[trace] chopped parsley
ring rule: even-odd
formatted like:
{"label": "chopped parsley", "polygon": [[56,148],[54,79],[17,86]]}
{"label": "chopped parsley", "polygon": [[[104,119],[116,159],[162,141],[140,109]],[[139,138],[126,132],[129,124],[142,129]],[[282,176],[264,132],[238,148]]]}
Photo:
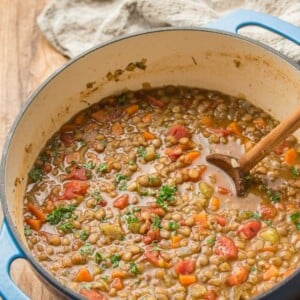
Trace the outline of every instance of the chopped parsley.
{"label": "chopped parsley", "polygon": [[290,172],[293,177],[299,177],[300,175],[300,170],[294,166],[293,165],[290,169]]}
{"label": "chopped parsley", "polygon": [[257,220],[261,219],[261,214],[260,216],[259,212],[255,211],[254,213],[253,211],[252,217]]}
{"label": "chopped parsley", "polygon": [[131,262],[129,263],[130,267],[130,272],[135,275],[139,274],[140,273],[137,266],[135,262]]}
{"label": "chopped parsley", "polygon": [[86,243],[80,250],[80,254],[84,256],[91,255],[94,253],[94,249],[90,243]]}
{"label": "chopped parsley", "polygon": [[214,245],[216,241],[216,237],[211,237],[207,239],[206,242],[208,246],[213,246]]}
{"label": "chopped parsley", "polygon": [[76,207],[74,205],[70,205],[68,206],[64,206],[57,208],[55,208],[52,212],[47,215],[46,220],[48,222],[52,225],[56,225],[57,224],[63,220],[72,219],[74,218],[74,214],[73,213]]}
{"label": "chopped parsley", "polygon": [[69,222],[67,222],[62,224],[61,224],[57,226],[57,228],[65,233],[67,233],[71,231],[72,231],[73,227],[73,224]]}
{"label": "chopped parsley", "polygon": [[31,232],[32,232],[30,227],[29,226],[25,226],[24,228],[24,232],[25,236],[27,236],[31,234]]}
{"label": "chopped parsley", "polygon": [[129,100],[127,96],[128,95],[123,94],[117,97],[117,103],[120,105],[125,105]]}
{"label": "chopped parsley", "polygon": [[270,200],[270,201],[275,203],[280,202],[281,198],[282,198],[282,194],[279,192],[272,189],[268,189],[264,184],[263,186],[262,184],[261,189],[266,192],[267,195]]}
{"label": "chopped parsley", "polygon": [[96,264],[100,264],[103,260],[104,259],[102,255],[98,252],[96,252],[94,256],[94,260]]}
{"label": "chopped parsley", "polygon": [[176,191],[176,187],[171,187],[167,185],[163,185],[160,190],[159,193],[158,197],[156,200],[156,204],[165,209],[167,208],[167,202],[173,201],[174,199],[174,195]]}
{"label": "chopped parsley", "polygon": [[40,168],[34,168],[29,172],[29,176],[33,182],[37,182],[41,180],[43,175],[42,173],[42,169]]}
{"label": "chopped parsley", "polygon": [[170,230],[175,231],[179,228],[179,224],[178,223],[174,221],[170,221],[168,224],[169,231]]}
{"label": "chopped parsley", "polygon": [[110,261],[112,265],[113,268],[117,268],[119,265],[119,261],[120,263],[121,257],[118,255],[114,255],[116,254],[112,255],[110,258]]}
{"label": "chopped parsley", "polygon": [[84,168],[89,169],[90,169],[90,170],[95,168],[96,164],[95,166],[95,163],[91,160],[89,161],[83,165]]}
{"label": "chopped parsley", "polygon": [[160,229],[162,228],[161,223],[161,219],[156,215],[153,220],[152,227],[154,229]]}
{"label": "chopped parsley", "polygon": [[96,172],[101,174],[105,172],[105,170],[106,172],[108,167],[107,163],[102,163],[97,167]]}
{"label": "chopped parsley", "polygon": [[291,215],[290,216],[291,221],[293,222],[298,230],[300,230],[300,212],[295,212],[297,213],[294,213]]}
{"label": "chopped parsley", "polygon": [[82,231],[79,236],[81,240],[86,241],[88,239],[89,235],[89,233],[85,231]]}
{"label": "chopped parsley", "polygon": [[126,217],[126,221],[128,224],[135,223],[139,223],[139,222],[138,218],[133,214],[135,213],[128,213]]}
{"label": "chopped parsley", "polygon": [[137,156],[140,157],[144,158],[146,155],[146,150],[144,146],[139,146],[137,149]]}
{"label": "chopped parsley", "polygon": [[103,201],[103,197],[101,196],[99,191],[97,190],[95,190],[91,195],[97,202],[97,204],[101,203]]}
{"label": "chopped parsley", "polygon": [[115,177],[115,186],[118,187],[119,185],[119,189],[123,191],[124,189],[125,191],[127,187],[127,183],[126,181],[128,178],[129,177],[123,174],[116,174]]}

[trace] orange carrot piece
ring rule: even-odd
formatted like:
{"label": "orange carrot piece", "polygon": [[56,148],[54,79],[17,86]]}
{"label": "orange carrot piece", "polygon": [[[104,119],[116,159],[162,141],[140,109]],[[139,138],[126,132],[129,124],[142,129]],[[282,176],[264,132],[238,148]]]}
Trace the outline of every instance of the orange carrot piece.
{"label": "orange carrot piece", "polygon": [[116,277],[112,283],[111,287],[116,289],[117,290],[121,290],[125,287],[124,286],[122,279],[121,280],[118,276],[117,279]]}
{"label": "orange carrot piece", "polygon": [[285,153],[284,158],[284,162],[288,164],[290,166],[294,164],[296,160],[298,155],[296,150],[293,148],[288,149]]}
{"label": "orange carrot piece", "polygon": [[98,110],[100,111],[97,111],[91,114],[92,118],[99,122],[105,122],[109,120],[109,116],[107,112],[103,110]]}
{"label": "orange carrot piece", "polygon": [[207,215],[204,213],[198,213],[200,214],[196,214],[195,213],[194,218],[195,223],[205,228],[207,228],[208,224],[207,219]]}
{"label": "orange carrot piece", "polygon": [[263,274],[263,280],[268,280],[273,277],[277,277],[279,275],[279,271],[274,265],[270,265],[270,266]]}
{"label": "orange carrot piece", "polygon": [[45,213],[44,213],[38,208],[30,202],[27,205],[28,210],[39,220],[44,221],[46,220],[46,216]]}
{"label": "orange carrot piece", "polygon": [[76,275],[74,280],[77,282],[89,282],[93,280],[91,275],[88,269],[86,268],[81,268]]}
{"label": "orange carrot piece", "polygon": [[137,104],[133,104],[125,108],[125,112],[129,115],[133,115],[134,114],[139,110],[139,106]]}
{"label": "orange carrot piece", "polygon": [[227,283],[229,286],[233,286],[238,285],[246,281],[248,277],[249,273],[249,271],[246,267],[242,266],[238,266],[233,272],[234,273],[229,274],[227,278]]}
{"label": "orange carrot piece", "polygon": [[194,275],[186,275],[180,274],[179,277],[179,281],[183,286],[187,286],[192,284],[196,282],[197,280],[196,276]]}
{"label": "orange carrot piece", "polygon": [[150,113],[145,114],[142,118],[142,121],[146,123],[150,123],[152,118],[152,114]]}
{"label": "orange carrot piece", "polygon": [[211,117],[207,116],[202,116],[200,119],[200,124],[205,126],[210,127],[213,125],[213,119]]}
{"label": "orange carrot piece", "polygon": [[200,152],[198,151],[191,151],[187,153],[186,153],[184,158],[184,162],[188,164],[190,164],[196,159],[200,156]]}
{"label": "orange carrot piece", "polygon": [[172,236],[171,239],[171,247],[174,248],[178,248],[180,246],[180,242],[182,239],[182,237],[178,236]]}
{"label": "orange carrot piece", "polygon": [[112,278],[125,278],[127,275],[127,273],[121,270],[113,270],[111,274]]}
{"label": "orange carrot piece", "polygon": [[230,123],[227,127],[229,129],[236,135],[241,135],[241,130],[237,123],[235,122]]}
{"label": "orange carrot piece", "polygon": [[211,199],[209,203],[209,208],[213,211],[215,211],[219,210],[220,206],[220,199],[216,197],[215,197],[211,198]]}
{"label": "orange carrot piece", "polygon": [[26,219],[25,221],[33,230],[38,231],[40,230],[43,224],[43,221],[42,220],[32,219]]}
{"label": "orange carrot piece", "polygon": [[152,140],[156,138],[156,136],[155,135],[151,133],[146,131],[147,132],[143,132],[143,137],[147,140]]}
{"label": "orange carrot piece", "polygon": [[117,122],[113,124],[112,127],[112,134],[119,136],[123,134],[124,132],[124,130],[120,123],[121,122]]}
{"label": "orange carrot piece", "polygon": [[73,119],[74,124],[78,125],[82,125],[86,122],[87,118],[87,116],[85,112],[83,112],[79,113],[76,117],[75,115],[74,121]]}

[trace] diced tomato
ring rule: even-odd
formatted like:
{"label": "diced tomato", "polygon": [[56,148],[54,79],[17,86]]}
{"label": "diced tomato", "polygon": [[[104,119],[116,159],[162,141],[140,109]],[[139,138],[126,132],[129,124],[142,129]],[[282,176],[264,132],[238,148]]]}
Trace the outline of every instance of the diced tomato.
{"label": "diced tomato", "polygon": [[79,293],[85,297],[90,300],[107,300],[107,298],[99,292],[94,290],[80,289]]}
{"label": "diced tomato", "polygon": [[265,202],[260,204],[260,210],[261,218],[264,220],[269,220],[275,218],[277,214],[277,211],[275,207],[270,203]]}
{"label": "diced tomato", "polygon": [[125,195],[122,195],[116,199],[114,200],[113,205],[115,207],[119,209],[123,209],[127,206],[129,202],[129,198],[128,194],[123,194]]}
{"label": "diced tomato", "polygon": [[173,136],[177,139],[179,140],[181,138],[185,137],[189,137],[190,135],[189,131],[188,130],[185,126],[178,124],[177,125],[173,125],[167,132],[167,136]]}
{"label": "diced tomato", "polygon": [[166,213],[164,209],[160,207],[158,207],[156,203],[151,203],[151,205],[146,207],[142,207],[141,210],[141,212],[145,212],[157,215],[160,217],[166,216],[165,215]]}
{"label": "diced tomato", "polygon": [[150,105],[156,107],[163,108],[161,107],[165,106],[165,104],[161,99],[157,99],[157,98],[151,96],[147,96],[147,100]]}
{"label": "diced tomato", "polygon": [[89,179],[89,176],[87,174],[88,172],[89,171],[84,168],[81,168],[73,167],[71,171],[71,173],[66,176],[66,179],[73,180],[80,180],[84,181]]}
{"label": "diced tomato", "polygon": [[73,133],[71,133],[65,132],[61,134],[60,137],[60,138],[63,142],[66,147],[70,146],[74,141],[74,137]]}
{"label": "diced tomato", "polygon": [[223,195],[231,195],[231,191],[228,189],[224,187],[220,186],[218,186],[218,193],[222,194]]}
{"label": "diced tomato", "polygon": [[194,272],[195,270],[195,261],[191,260],[183,260],[179,262],[175,265],[175,272],[178,274],[190,274]]}
{"label": "diced tomato", "polygon": [[89,183],[85,181],[81,181],[73,180],[75,181],[71,181],[64,184],[63,187],[64,188],[63,195],[58,198],[60,200],[70,200],[75,198],[80,195],[84,196],[86,193],[89,186]]}
{"label": "diced tomato", "polygon": [[182,154],[182,149],[180,145],[176,145],[170,148],[166,148],[165,153],[172,161],[176,161]]}
{"label": "diced tomato", "polygon": [[221,216],[216,216],[215,218],[217,223],[222,226],[225,226],[227,223],[227,219],[225,217]]}
{"label": "diced tomato", "polygon": [[170,264],[162,259],[159,255],[158,251],[154,251],[152,247],[151,246],[147,248],[144,253],[145,256],[148,261],[155,266],[163,268],[169,268],[170,266]]}
{"label": "diced tomato", "polygon": [[232,134],[232,130],[231,129],[223,128],[209,128],[208,131],[216,134],[223,137],[227,137],[228,135]]}
{"label": "diced tomato", "polygon": [[218,296],[216,292],[213,290],[209,290],[203,295],[203,299],[208,300],[216,300]]}
{"label": "diced tomato", "polygon": [[147,232],[146,236],[144,236],[143,240],[145,244],[149,244],[153,242],[159,242],[161,240],[160,231],[159,229],[151,229]]}
{"label": "diced tomato", "polygon": [[245,267],[240,265],[238,268],[233,271],[233,274],[229,274],[226,281],[229,286],[233,286],[241,284],[247,280],[249,274],[249,270]]}
{"label": "diced tomato", "polygon": [[234,243],[230,238],[223,236],[218,236],[217,238],[214,246],[215,254],[224,256],[225,257],[228,259],[233,259],[237,258],[237,252],[238,252],[237,248]]}
{"label": "diced tomato", "polygon": [[243,224],[241,229],[240,230],[240,231],[245,238],[249,240],[255,237],[261,228],[261,224],[260,222],[255,220],[251,220],[244,224]]}

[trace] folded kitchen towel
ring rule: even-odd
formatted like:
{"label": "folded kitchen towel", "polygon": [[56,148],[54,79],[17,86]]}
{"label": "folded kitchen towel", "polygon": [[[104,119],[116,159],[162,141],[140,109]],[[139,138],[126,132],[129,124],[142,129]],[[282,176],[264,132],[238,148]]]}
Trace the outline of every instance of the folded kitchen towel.
{"label": "folded kitchen towel", "polygon": [[[229,1],[219,0],[52,0],[38,17],[38,23],[42,31],[53,46],[66,56],[73,57],[97,44],[125,34],[141,31],[147,29],[168,26],[203,26],[237,9],[249,9],[273,15],[300,27],[300,0],[233,0]],[[300,46],[288,41],[273,33],[257,27],[246,27],[238,33],[256,39],[273,47],[296,61],[300,62]]]}

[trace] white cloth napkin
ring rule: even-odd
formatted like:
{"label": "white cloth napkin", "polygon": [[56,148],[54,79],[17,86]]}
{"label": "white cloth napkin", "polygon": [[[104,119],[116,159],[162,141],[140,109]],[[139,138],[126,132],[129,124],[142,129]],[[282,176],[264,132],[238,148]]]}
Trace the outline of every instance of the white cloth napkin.
{"label": "white cloth napkin", "polygon": [[[66,56],[73,57],[97,44],[122,35],[147,29],[168,26],[203,26],[236,9],[249,9],[270,14],[278,17],[300,27],[300,0],[233,0],[229,1],[219,0],[52,0],[42,12],[38,18],[38,23],[42,31],[53,46]],[[243,28],[239,33],[263,42],[276,49],[300,63],[300,46],[284,39],[275,34],[256,27]]]}

